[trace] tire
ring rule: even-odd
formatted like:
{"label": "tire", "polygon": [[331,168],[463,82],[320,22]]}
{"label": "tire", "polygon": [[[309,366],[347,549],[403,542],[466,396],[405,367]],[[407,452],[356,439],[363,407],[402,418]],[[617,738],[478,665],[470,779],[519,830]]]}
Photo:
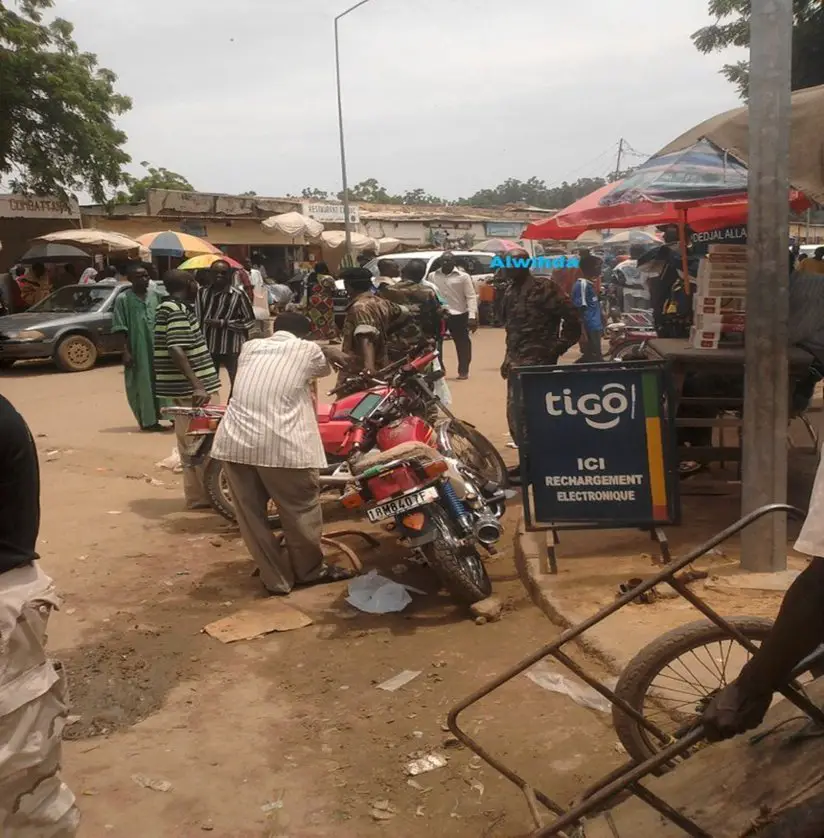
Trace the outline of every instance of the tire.
{"label": "tire", "polygon": [[612,360],[618,361],[639,360],[644,360],[646,356],[642,348],[644,344],[637,342],[628,342],[618,346],[612,354]]}
{"label": "tire", "polygon": [[[230,522],[236,522],[235,510],[228,482],[221,462],[210,458],[207,463],[204,470],[204,487],[213,509]],[[272,529],[279,529],[281,525],[280,517],[275,513],[267,515],[267,522]],[[270,511],[274,505],[270,500]]]}
{"label": "tire", "polygon": [[423,551],[428,564],[446,590],[461,604],[469,605],[487,598],[492,594],[492,585],[482,560],[475,546],[463,547],[454,543],[449,520],[445,512],[437,507],[430,507],[430,513],[438,530],[435,540],[424,546]]}
{"label": "tire", "polygon": [[10,369],[14,365],[15,361],[10,359],[2,359],[0,362],[0,370],[5,370]]}
{"label": "tire", "polygon": [[483,478],[503,488],[507,488],[509,484],[508,470],[500,453],[490,440],[481,433],[472,425],[462,420],[450,420],[447,430],[447,434],[450,444],[456,456]]}
{"label": "tire", "polygon": [[[682,656],[716,643],[735,642],[719,627],[707,620],[700,620],[670,631],[642,649],[630,662],[622,673],[615,688],[615,693],[643,715],[648,716],[646,700],[655,679],[666,669],[678,673],[678,669],[669,666]],[[664,747],[658,739],[618,708],[613,707],[613,725],[621,743],[631,757],[639,762],[645,761]],[[756,643],[762,642],[772,628],[772,620],[758,617],[731,617],[728,621],[750,640]],[[728,653],[720,674],[726,684],[739,673],[726,673],[726,665],[732,653]],[[693,719],[703,708],[698,705],[707,700],[722,684],[719,677],[719,684],[697,703]],[[679,719],[672,724],[676,729],[687,726],[689,719]],[[655,719],[656,723],[669,733],[661,720]],[[700,683],[699,687],[703,690],[713,685]],[[673,695],[670,700],[680,701],[684,699]],[[741,647],[735,644],[742,654],[747,654]],[[719,652],[723,655],[723,646],[719,644]],[[662,677],[674,680],[670,674]],[[660,701],[657,706],[663,708]]]}
{"label": "tire", "polygon": [[71,334],[61,339],[55,350],[54,359],[59,369],[64,372],[80,372],[92,369],[95,365],[99,354],[96,346],[90,338],[80,334]]}

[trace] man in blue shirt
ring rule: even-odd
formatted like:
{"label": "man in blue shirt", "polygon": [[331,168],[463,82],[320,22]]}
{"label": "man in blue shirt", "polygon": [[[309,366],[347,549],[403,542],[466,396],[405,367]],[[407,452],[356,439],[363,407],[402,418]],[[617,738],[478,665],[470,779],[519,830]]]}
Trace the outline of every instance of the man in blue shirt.
{"label": "man in blue shirt", "polygon": [[580,363],[598,362],[603,361],[601,343],[603,328],[600,302],[595,288],[594,281],[600,274],[601,268],[601,261],[595,256],[588,254],[581,258],[579,267],[583,276],[576,280],[571,293],[572,302],[580,313],[583,326],[580,344],[582,353]]}

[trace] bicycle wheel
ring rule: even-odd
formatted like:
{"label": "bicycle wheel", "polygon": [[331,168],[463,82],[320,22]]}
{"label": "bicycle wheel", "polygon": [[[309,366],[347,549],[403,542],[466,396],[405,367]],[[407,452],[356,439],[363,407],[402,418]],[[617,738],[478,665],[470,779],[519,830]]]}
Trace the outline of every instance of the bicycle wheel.
{"label": "bicycle wheel", "polygon": [[[675,628],[641,650],[623,670],[614,692],[670,737],[687,729],[701,714],[713,696],[734,679],[752,655],[718,626],[706,619]],[[620,741],[631,757],[641,762],[663,749],[666,745],[640,724],[618,708],[613,707],[613,724]],[[731,617],[728,621],[756,645],[760,644],[772,628],[772,620],[756,617]]]}

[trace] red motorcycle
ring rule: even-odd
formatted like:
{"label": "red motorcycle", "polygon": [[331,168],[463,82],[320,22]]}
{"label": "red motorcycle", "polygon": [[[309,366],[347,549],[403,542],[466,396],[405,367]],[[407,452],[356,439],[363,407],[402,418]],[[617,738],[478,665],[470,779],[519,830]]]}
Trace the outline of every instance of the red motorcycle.
{"label": "red motorcycle", "polygon": [[[321,436],[329,465],[320,474],[321,489],[342,492],[354,480],[349,460],[357,441],[352,431],[389,398],[396,406],[397,414],[391,420],[384,414],[385,427],[373,444],[382,450],[389,450],[405,442],[416,441],[432,446],[443,454],[466,464],[484,483],[502,487],[507,486],[507,469],[496,447],[472,425],[454,416],[437,397],[432,388],[442,372],[424,372],[438,355],[432,351],[412,360],[403,359],[370,376],[362,373],[348,379],[329,393],[341,397],[331,404],[317,404],[317,414]],[[164,408],[164,415],[184,414],[190,416],[189,455],[194,462],[205,462],[204,485],[214,509],[229,520],[234,521],[235,516],[231,492],[220,461],[209,458],[214,435],[226,409],[223,405],[208,405],[200,408]],[[280,527],[280,522],[276,507],[272,502],[268,521],[272,527]],[[358,454],[368,450],[360,444]]]}
{"label": "red motorcycle", "polygon": [[650,313],[646,310],[637,309],[621,314],[620,322],[609,323],[605,329],[605,335],[610,343],[607,355],[609,360],[624,361],[645,359],[646,342],[658,336]]}
{"label": "red motorcycle", "polygon": [[[346,441],[351,453],[348,458],[353,477],[352,485],[342,498],[343,505],[350,510],[363,510],[372,524],[394,519],[396,532],[406,546],[411,547],[434,572],[443,586],[460,602],[470,605],[491,595],[491,583],[478,550],[479,546],[492,554],[502,533],[500,519],[504,512],[507,493],[501,485],[487,480],[469,465],[439,446],[438,433],[426,420],[412,413],[409,398],[402,387],[394,387],[354,422]],[[417,375],[416,364],[425,365],[437,356],[433,353],[405,366],[400,375]]]}

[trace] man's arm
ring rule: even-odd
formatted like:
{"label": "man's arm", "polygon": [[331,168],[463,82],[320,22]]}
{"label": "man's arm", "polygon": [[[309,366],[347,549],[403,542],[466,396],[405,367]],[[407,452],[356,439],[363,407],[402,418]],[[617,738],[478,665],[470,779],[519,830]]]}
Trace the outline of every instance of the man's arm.
{"label": "man's arm", "polygon": [[824,641],[824,558],[816,557],[791,585],[785,596],[772,630],[762,643],[758,651],[744,667],[738,678],[713,698],[701,719],[710,740],[715,741],[728,738],[758,726],[769,708],[774,692],[787,685],[794,668]]}
{"label": "man's arm", "polygon": [[113,334],[122,334],[122,339],[121,349],[123,354],[122,359],[125,367],[130,367],[132,364],[132,359],[128,337],[128,326],[126,316],[126,303],[124,294],[120,294],[115,301],[112,314],[112,326],[111,330]]}
{"label": "man's arm", "polygon": [[562,326],[560,338],[556,340],[556,347],[560,355],[580,340],[582,332],[581,318],[578,310],[568,295],[563,292],[550,280],[550,284],[544,286],[544,310],[549,318],[562,320]]}
{"label": "man's arm", "polygon": [[188,358],[187,350],[194,345],[194,336],[192,332],[192,328],[186,313],[180,310],[168,311],[166,327],[166,343],[170,358],[175,366],[186,378],[190,382],[193,391],[192,396],[193,404],[197,406],[208,403],[210,397],[202,383],[193,370]]}
{"label": "man's arm", "polygon": [[255,320],[254,309],[247,295],[240,292],[237,296],[238,303],[232,308],[231,317],[226,320],[226,325],[229,330],[237,332],[246,333],[254,326]]}
{"label": "man's arm", "polygon": [[467,307],[469,317],[469,321],[477,323],[478,315],[478,297],[473,278],[468,274],[464,274],[464,291]]}

